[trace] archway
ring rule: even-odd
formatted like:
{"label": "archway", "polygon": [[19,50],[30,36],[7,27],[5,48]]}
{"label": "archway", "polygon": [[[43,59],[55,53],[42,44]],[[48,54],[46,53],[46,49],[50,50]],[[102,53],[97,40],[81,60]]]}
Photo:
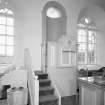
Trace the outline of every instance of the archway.
{"label": "archway", "polygon": [[44,69],[44,71],[47,70],[47,66],[48,48],[47,50],[48,46],[48,42],[54,42],[58,41],[59,38],[63,36],[61,35],[66,35],[66,31],[67,17],[66,12],[63,6],[59,3],[55,1],[49,1],[44,7],[42,13],[42,61],[41,59],[42,63],[42,69]]}
{"label": "archway", "polygon": [[[61,35],[67,34],[66,33],[66,25],[67,19],[66,12],[63,6],[59,3],[55,1],[51,1],[47,3],[44,7],[42,13],[42,20],[43,24],[42,28],[43,32],[42,33],[42,42],[46,40],[47,41],[56,41],[60,36]],[[55,33],[52,32],[50,35],[50,31],[55,31]],[[53,16],[49,16],[51,12],[52,15],[53,13]],[[57,16],[58,15],[60,16]]]}

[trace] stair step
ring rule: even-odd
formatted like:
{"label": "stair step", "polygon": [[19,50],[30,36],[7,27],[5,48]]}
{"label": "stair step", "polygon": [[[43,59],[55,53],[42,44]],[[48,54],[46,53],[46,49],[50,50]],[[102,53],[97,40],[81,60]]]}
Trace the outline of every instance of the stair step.
{"label": "stair step", "polygon": [[54,95],[48,95],[46,96],[41,96],[39,99],[39,105],[58,105],[58,98]]}
{"label": "stair step", "polygon": [[35,74],[38,75],[38,79],[40,80],[41,79],[47,79],[48,78],[48,74],[46,73],[41,72],[43,71],[35,71]]}
{"label": "stair step", "polygon": [[41,73],[43,74],[38,74],[38,78],[39,80],[42,79],[47,79],[48,78],[48,74]]}
{"label": "stair step", "polygon": [[49,79],[42,79],[40,80],[39,81],[39,86],[41,87],[50,86],[51,82]]}
{"label": "stair step", "polygon": [[44,73],[42,71],[34,71],[35,75],[36,74]]}
{"label": "stair step", "polygon": [[51,87],[51,82],[48,78],[48,74],[46,73],[41,72],[43,71],[35,71],[35,75],[37,75],[39,80],[39,105],[58,105],[58,100],[57,96],[54,95],[54,89],[55,88]]}
{"label": "stair step", "polygon": [[54,94],[54,88],[50,86],[46,86],[48,87],[40,87],[39,90],[39,96],[51,95]]}

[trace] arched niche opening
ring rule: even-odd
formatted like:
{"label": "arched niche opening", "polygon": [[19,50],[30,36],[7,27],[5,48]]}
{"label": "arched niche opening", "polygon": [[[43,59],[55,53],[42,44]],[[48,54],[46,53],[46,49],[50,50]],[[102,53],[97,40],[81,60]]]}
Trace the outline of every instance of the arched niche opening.
{"label": "arched niche opening", "polygon": [[46,5],[45,3],[45,5],[42,12],[42,45],[41,47],[42,51],[40,52],[42,52],[41,56],[42,54],[41,59],[42,57],[41,62],[42,63],[41,67],[44,72],[46,72],[48,67],[49,67],[49,63],[47,63],[51,61],[51,65],[55,66],[56,59],[55,59],[56,57],[55,56],[56,50],[55,52],[56,43],[62,36],[66,35],[66,30],[67,18],[65,8],[59,3],[55,1],[49,1],[49,3],[48,1]]}
{"label": "arched niche opening", "polygon": [[65,10],[63,6],[59,3],[55,1],[49,1],[44,7],[42,13],[42,20],[43,24],[42,29],[43,30],[42,33],[42,42],[53,41],[57,41],[62,35],[66,35],[66,28],[67,18]]}

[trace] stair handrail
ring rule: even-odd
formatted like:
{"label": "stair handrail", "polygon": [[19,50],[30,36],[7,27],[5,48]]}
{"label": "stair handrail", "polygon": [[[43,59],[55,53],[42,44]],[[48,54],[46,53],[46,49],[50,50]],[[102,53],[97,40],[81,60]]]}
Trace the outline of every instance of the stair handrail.
{"label": "stair handrail", "polygon": [[28,48],[27,48],[25,49],[24,50],[24,67],[26,71],[27,69],[27,78],[28,86],[29,94],[31,105],[39,105],[39,83],[38,78],[34,73],[33,68],[32,70],[31,59],[30,53]]}
{"label": "stair handrail", "polygon": [[52,85],[53,86],[55,90],[55,94],[58,98],[58,105],[61,105],[61,96],[59,90],[58,90],[54,79],[52,78],[51,77],[50,73],[48,73],[48,75],[51,81]]}

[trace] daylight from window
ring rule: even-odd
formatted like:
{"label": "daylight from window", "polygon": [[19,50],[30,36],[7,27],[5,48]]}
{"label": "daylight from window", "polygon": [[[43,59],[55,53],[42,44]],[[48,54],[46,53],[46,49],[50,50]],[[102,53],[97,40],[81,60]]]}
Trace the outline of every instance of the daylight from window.
{"label": "daylight from window", "polygon": [[54,7],[49,7],[51,8],[48,8],[47,12],[47,16],[51,18],[60,18],[62,16],[60,10]]}
{"label": "daylight from window", "polygon": [[14,52],[14,23],[13,12],[10,10],[6,8],[2,9],[0,11],[0,56],[13,56]]}
{"label": "daylight from window", "polygon": [[96,62],[96,32],[94,28],[92,27],[91,22],[91,21],[86,18],[83,20],[82,20],[83,22],[78,24],[78,30],[77,34],[78,32],[77,41],[77,58],[78,64],[95,64]]}

